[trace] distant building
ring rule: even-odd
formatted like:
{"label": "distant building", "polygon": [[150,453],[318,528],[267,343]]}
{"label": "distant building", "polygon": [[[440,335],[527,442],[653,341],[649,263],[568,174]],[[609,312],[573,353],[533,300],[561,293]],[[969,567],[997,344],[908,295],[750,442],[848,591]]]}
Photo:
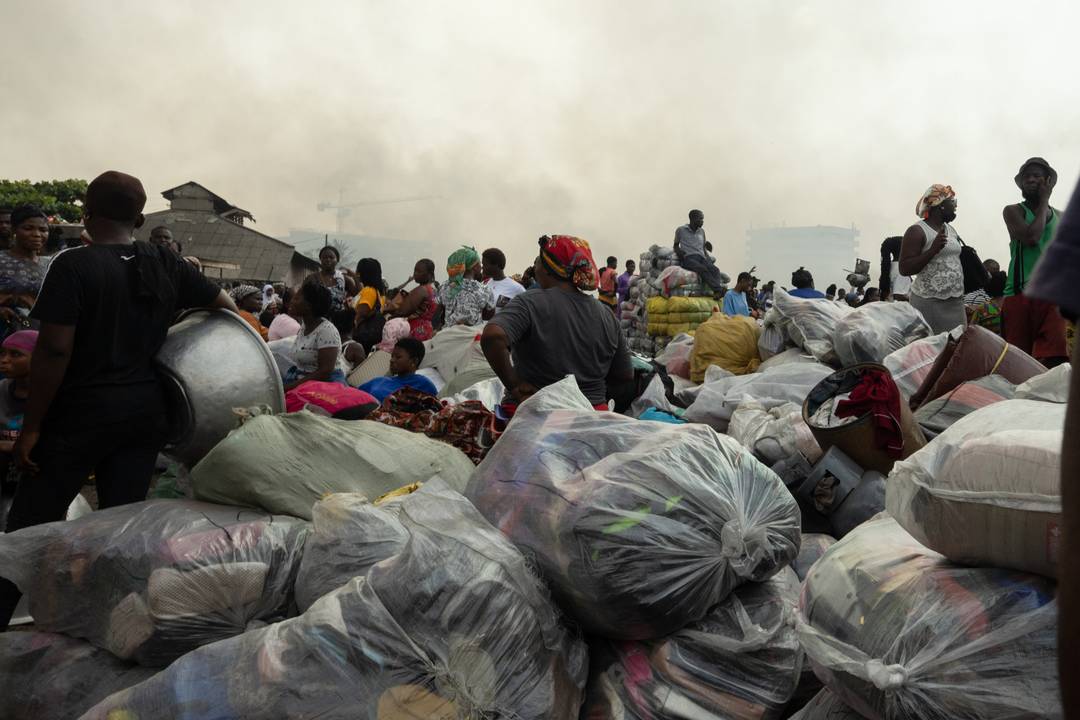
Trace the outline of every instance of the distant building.
{"label": "distant building", "polygon": [[291,285],[299,284],[306,275],[318,268],[318,262],[297,252],[293,245],[266,235],[244,224],[256,222],[251,213],[233,205],[198,183],[191,181],[162,192],[162,196],[171,204],[168,210],[147,214],[145,224],[136,231],[136,239],[147,240],[153,228],[162,225],[170,229],[175,240],[181,244],[184,255],[198,258],[207,277],[220,281],[244,281],[260,285],[270,282],[284,282]]}
{"label": "distant building", "polygon": [[[378,260],[382,266],[384,278],[390,286],[396,286],[412,275],[416,262],[422,258],[430,258],[435,262],[437,278],[445,279],[445,258],[434,255],[431,243],[427,242],[342,233],[331,233],[328,238],[346,250],[345,259],[354,271],[358,260],[365,257],[372,257]],[[291,229],[289,235],[282,239],[307,255],[316,256],[328,236],[322,231],[307,229]]]}
{"label": "distant building", "polygon": [[791,287],[791,274],[802,265],[813,274],[816,288],[823,291],[832,283],[845,288],[846,271],[854,269],[857,252],[856,242],[859,232],[853,225],[849,228],[819,225],[806,227],[752,228],[746,231],[747,238],[746,253],[747,267],[756,266],[754,274],[763,283],[774,279],[778,286]]}

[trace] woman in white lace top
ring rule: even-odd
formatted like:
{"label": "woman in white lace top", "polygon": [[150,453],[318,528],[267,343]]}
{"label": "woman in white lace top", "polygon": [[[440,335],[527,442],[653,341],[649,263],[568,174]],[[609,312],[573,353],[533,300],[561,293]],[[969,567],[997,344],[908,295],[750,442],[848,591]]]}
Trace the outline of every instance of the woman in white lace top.
{"label": "woman in white lace top", "polygon": [[917,205],[916,211],[921,220],[906,231],[901,244],[899,267],[901,275],[916,276],[909,294],[910,303],[920,311],[935,333],[946,332],[966,323],[964,304],[964,277],[960,260],[961,244],[956,232],[949,223],[956,218],[957,205],[955,193],[950,186],[934,184],[925,192]]}

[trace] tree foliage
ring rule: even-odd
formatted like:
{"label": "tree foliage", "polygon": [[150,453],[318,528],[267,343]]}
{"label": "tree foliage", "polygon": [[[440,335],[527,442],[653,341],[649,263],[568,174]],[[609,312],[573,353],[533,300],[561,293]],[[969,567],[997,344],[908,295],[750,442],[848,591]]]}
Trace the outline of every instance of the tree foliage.
{"label": "tree foliage", "polygon": [[87,181],[79,179],[69,179],[34,182],[27,180],[0,180],[0,207],[13,208],[26,204],[36,205],[57,222],[80,222],[82,217],[82,204],[86,194]]}

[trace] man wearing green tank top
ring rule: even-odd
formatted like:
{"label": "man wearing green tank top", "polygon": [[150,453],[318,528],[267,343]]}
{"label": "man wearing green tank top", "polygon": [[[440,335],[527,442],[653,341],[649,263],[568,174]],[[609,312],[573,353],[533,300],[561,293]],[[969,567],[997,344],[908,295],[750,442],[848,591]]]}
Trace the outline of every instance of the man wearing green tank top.
{"label": "man wearing green tank top", "polygon": [[1057,174],[1044,158],[1034,157],[1024,162],[1014,179],[1023,196],[1023,202],[1004,207],[1003,216],[1010,238],[1010,262],[1002,313],[1002,330],[1006,340],[1051,367],[1067,360],[1065,321],[1055,305],[1025,295],[1025,289],[1043,252],[1052,239],[1060,213],[1049,205],[1050,197],[1057,180]]}

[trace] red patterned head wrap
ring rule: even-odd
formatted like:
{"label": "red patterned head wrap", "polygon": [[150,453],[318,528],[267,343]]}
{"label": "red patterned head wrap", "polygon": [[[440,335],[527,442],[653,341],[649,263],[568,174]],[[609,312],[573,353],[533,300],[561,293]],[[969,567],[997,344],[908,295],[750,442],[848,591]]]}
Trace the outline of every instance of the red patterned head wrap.
{"label": "red patterned head wrap", "polygon": [[584,292],[588,292],[596,289],[599,281],[599,273],[588,242],[580,238],[562,235],[540,237],[541,258],[546,269],[560,279],[572,282],[575,287]]}

